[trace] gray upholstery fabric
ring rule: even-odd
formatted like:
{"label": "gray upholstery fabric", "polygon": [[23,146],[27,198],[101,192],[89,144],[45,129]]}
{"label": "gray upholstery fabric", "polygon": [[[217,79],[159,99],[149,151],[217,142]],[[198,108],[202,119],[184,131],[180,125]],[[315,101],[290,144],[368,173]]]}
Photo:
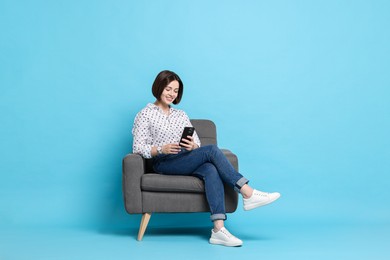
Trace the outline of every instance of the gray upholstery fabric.
{"label": "gray upholstery fabric", "polygon": [[142,156],[137,154],[127,154],[123,160],[122,169],[123,169],[122,178],[122,184],[124,199],[125,207],[128,213],[142,213],[142,205],[141,182],[141,178],[144,174],[144,160]]}
{"label": "gray upholstery fabric", "polygon": [[191,122],[195,129],[201,141],[201,145],[203,146],[213,144],[217,144],[217,137],[216,128],[215,124],[211,121],[210,120],[196,119],[192,119]]}
{"label": "gray upholstery fabric", "polygon": [[162,192],[143,192],[143,211],[146,212],[164,213],[175,212],[205,212],[210,211],[204,194],[196,193],[184,193]]}
{"label": "gray upholstery fabric", "polygon": [[[205,195],[201,193],[196,193],[180,192],[154,192],[144,191],[142,193],[143,207],[143,211],[149,213],[162,213],[185,212],[209,212],[209,207]],[[230,198],[228,194],[225,194],[225,204],[226,212],[230,213],[234,212],[237,208],[237,201]],[[235,194],[237,198],[237,193],[235,193]]]}
{"label": "gray upholstery fabric", "polygon": [[[123,192],[126,211],[131,214],[162,212],[168,213],[179,212],[208,212],[209,208],[207,202],[204,192],[204,185],[202,180],[192,176],[178,176],[162,175],[153,173],[152,164],[152,160],[146,160],[139,155],[135,154],[127,154],[123,160]],[[202,146],[217,143],[216,136],[216,128],[214,123],[209,120],[191,120],[202,142]],[[238,202],[238,195],[232,187],[225,186],[225,198],[226,212],[230,213],[236,210]],[[238,170],[238,157],[228,150],[222,149],[223,153],[232,164],[235,169]]]}
{"label": "gray upholstery fabric", "polygon": [[146,174],[142,176],[141,187],[142,191],[146,191],[169,192],[185,192],[204,193],[204,185],[203,181],[196,177],[188,176],[181,176],[165,175],[157,174],[149,173],[151,174]]}

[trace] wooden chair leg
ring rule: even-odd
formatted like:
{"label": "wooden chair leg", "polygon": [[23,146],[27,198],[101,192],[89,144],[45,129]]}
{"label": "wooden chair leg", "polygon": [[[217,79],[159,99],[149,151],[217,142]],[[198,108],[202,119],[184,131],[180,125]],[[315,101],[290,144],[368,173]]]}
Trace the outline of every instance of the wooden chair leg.
{"label": "wooden chair leg", "polygon": [[139,231],[137,240],[140,241],[141,241],[143,237],[149,221],[151,216],[151,214],[149,213],[144,213],[142,217]]}

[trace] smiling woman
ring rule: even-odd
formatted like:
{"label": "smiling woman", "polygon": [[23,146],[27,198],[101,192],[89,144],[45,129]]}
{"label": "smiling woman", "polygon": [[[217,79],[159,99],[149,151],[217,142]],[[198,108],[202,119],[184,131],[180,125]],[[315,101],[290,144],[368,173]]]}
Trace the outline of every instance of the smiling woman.
{"label": "smiling woman", "polygon": [[[177,80],[170,82],[163,91],[163,92],[160,97],[158,102],[155,103],[159,103],[164,107],[169,107],[169,104],[176,100],[179,90],[179,84]],[[168,112],[168,110],[165,111]]]}
{"label": "smiling woman", "polygon": [[[226,215],[224,196],[224,183],[228,184],[243,196],[244,210],[250,210],[271,203],[280,197],[279,193],[267,193],[255,190],[248,185],[248,179],[238,173],[219,148],[215,145],[201,146],[200,140],[196,132],[181,139],[181,134],[185,127],[192,127],[189,117],[184,111],[172,108],[170,104],[179,104],[183,93],[183,84],[179,76],[174,72],[165,70],[158,74],[152,86],[152,92],[157,101],[149,104],[136,115],[133,131],[133,152],[139,154],[148,159],[153,158],[153,170],[158,174],[195,176],[204,181],[205,191],[214,227],[211,233],[210,243],[228,246],[240,246],[244,243],[228,231],[224,226]],[[143,221],[147,223],[141,226],[139,240],[141,240],[148,221],[152,212],[144,214]]]}
{"label": "smiling woman", "polygon": [[183,92],[183,84],[180,78],[176,73],[166,70],[159,73],[156,78],[153,84],[152,89],[153,94],[157,100],[156,102],[164,102],[160,104],[167,108],[171,103],[176,104],[180,103]]}

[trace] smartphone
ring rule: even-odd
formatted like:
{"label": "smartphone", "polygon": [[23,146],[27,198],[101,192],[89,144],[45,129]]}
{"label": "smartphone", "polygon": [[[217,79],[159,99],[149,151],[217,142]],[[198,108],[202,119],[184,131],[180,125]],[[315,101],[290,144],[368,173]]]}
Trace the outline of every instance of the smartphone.
{"label": "smartphone", "polygon": [[195,130],[195,128],[193,127],[185,127],[182,134],[180,141],[180,143],[181,143],[183,139],[187,139],[188,140],[187,136],[193,136],[193,134]]}

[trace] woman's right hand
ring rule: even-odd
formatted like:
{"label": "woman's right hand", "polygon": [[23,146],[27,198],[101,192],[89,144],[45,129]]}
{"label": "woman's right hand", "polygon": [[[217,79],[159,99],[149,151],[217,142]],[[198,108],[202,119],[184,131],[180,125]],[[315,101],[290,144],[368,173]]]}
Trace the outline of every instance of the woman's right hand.
{"label": "woman's right hand", "polygon": [[162,153],[165,154],[178,154],[181,150],[181,149],[180,145],[176,144],[167,144],[162,146]]}

